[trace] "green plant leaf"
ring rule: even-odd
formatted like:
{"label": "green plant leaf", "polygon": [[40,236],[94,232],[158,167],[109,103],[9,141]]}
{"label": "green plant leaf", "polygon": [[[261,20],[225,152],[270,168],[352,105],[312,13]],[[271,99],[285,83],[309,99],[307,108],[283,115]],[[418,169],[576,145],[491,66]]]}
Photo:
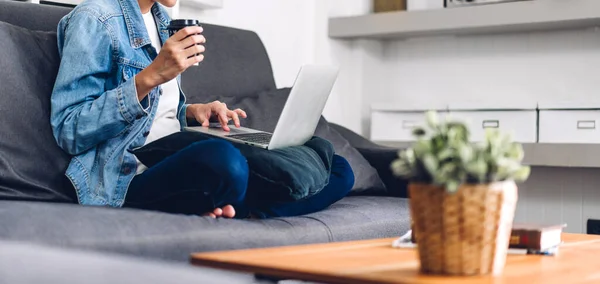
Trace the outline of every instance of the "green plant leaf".
{"label": "green plant leaf", "polygon": [[437,111],[428,111],[426,114],[426,118],[427,124],[430,128],[434,129],[439,127],[440,125],[438,121]]}
{"label": "green plant leaf", "polygon": [[515,172],[513,177],[515,181],[519,182],[523,182],[527,180],[530,174],[531,170],[529,166],[524,166]]}
{"label": "green plant leaf", "polygon": [[432,153],[426,153],[423,157],[423,163],[428,173],[432,175],[438,170],[438,166],[439,166],[438,162],[435,157]]}
{"label": "green plant leaf", "polygon": [[447,160],[452,158],[455,156],[455,152],[453,149],[449,148],[445,148],[440,151],[437,156],[438,160],[441,161]]}
{"label": "green plant leaf", "polygon": [[447,191],[450,193],[455,193],[457,192],[460,185],[461,184],[457,181],[453,180],[449,181],[448,181],[445,186]]}
{"label": "green plant leaf", "polygon": [[427,122],[425,127],[414,128],[413,135],[418,139],[410,148],[399,153],[399,158],[392,163],[391,167],[395,175],[415,181],[434,184],[445,187],[448,192],[455,192],[464,183],[487,183],[506,180],[525,181],[530,173],[530,168],[522,166],[521,162],[524,156],[523,147],[518,143],[514,143],[512,135],[503,133],[496,129],[487,129],[484,140],[476,144],[469,140],[470,132],[466,124],[459,121],[452,121],[448,117],[440,119],[435,111],[431,111],[427,114]]}

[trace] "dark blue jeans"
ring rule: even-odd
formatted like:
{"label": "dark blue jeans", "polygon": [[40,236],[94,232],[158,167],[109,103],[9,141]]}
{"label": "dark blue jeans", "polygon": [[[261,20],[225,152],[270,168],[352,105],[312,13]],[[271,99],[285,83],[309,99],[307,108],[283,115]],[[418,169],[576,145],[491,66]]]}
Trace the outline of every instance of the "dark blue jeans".
{"label": "dark blue jeans", "polygon": [[324,189],[317,194],[304,200],[293,202],[280,203],[264,202],[255,198],[251,201],[246,198],[249,172],[246,160],[237,149],[228,142],[216,139],[212,139],[195,143],[168,157],[159,163],[134,178],[129,187],[124,207],[129,207],[175,213],[200,215],[226,205],[233,205],[236,210],[236,217],[245,218],[251,215],[259,218],[280,217],[303,215],[322,210],[346,196],[354,184],[354,174],[348,162],[342,157],[334,155],[331,175],[329,183]]}

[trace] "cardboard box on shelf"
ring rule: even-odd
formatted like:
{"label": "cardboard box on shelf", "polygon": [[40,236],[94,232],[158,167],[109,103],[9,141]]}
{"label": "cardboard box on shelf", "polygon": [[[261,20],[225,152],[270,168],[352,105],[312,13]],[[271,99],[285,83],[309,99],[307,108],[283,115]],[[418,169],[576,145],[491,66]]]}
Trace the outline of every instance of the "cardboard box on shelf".
{"label": "cardboard box on shelf", "polygon": [[374,7],[374,12],[377,13],[383,12],[398,11],[405,11],[407,7],[407,0],[375,0],[373,1]]}

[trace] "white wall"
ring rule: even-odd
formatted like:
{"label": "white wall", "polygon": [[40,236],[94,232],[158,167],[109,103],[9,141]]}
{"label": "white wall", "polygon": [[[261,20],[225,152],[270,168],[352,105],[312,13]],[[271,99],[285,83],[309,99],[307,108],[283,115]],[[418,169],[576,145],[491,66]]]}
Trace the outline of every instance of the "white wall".
{"label": "white wall", "polygon": [[456,37],[425,40],[395,41],[386,45],[383,57],[386,71],[390,75],[380,83],[386,85],[387,91],[376,95],[373,99],[379,102],[406,102],[426,105],[430,101],[435,100],[447,103],[459,101],[496,101],[500,102],[521,101],[562,101],[577,98],[585,100],[595,98],[600,88],[600,33],[590,30],[487,36]]}
{"label": "white wall", "polygon": [[314,33],[316,38],[315,45],[316,52],[314,61],[321,64],[332,64],[340,67],[340,73],[323,114],[330,122],[334,122],[347,127],[361,133],[364,117],[362,113],[364,105],[363,101],[364,97],[363,92],[364,87],[363,72],[364,68],[369,48],[364,46],[366,42],[358,42],[330,39],[328,35],[328,18],[333,17],[352,16],[370,13],[372,6],[370,0],[320,0],[316,7],[317,11],[315,18],[316,23]]}
{"label": "white wall", "polygon": [[183,18],[195,18],[203,22],[240,28],[254,31],[258,33],[266,47],[272,62],[276,81],[278,87],[287,87],[292,85],[299,68],[303,63],[312,63],[314,59],[314,42],[313,29],[315,21],[314,14],[316,0],[225,0],[223,9],[203,10],[181,6],[179,16]]}

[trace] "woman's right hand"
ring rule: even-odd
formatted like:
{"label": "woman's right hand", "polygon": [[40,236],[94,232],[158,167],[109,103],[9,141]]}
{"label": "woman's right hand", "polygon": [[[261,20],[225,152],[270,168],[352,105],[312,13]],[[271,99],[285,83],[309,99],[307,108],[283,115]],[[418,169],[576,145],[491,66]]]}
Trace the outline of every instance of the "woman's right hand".
{"label": "woman's right hand", "polygon": [[184,28],[177,32],[164,43],[159,54],[150,65],[135,76],[138,99],[143,100],[150,90],[173,79],[194,64],[201,62],[204,58],[203,52],[206,50],[203,44],[207,41],[203,35],[199,35],[203,31],[202,27],[193,26]]}

